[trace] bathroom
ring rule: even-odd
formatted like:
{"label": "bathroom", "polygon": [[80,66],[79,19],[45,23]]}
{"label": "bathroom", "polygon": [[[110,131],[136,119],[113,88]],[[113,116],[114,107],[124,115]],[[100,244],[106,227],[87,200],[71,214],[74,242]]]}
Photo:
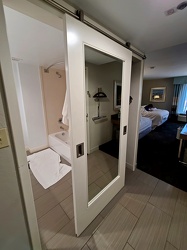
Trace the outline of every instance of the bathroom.
{"label": "bathroom", "polygon": [[[5,6],[5,13],[9,43],[12,59],[12,63],[18,98],[25,146],[26,150],[31,153],[44,149],[48,146],[48,134],[62,131],[58,122],[58,121],[62,116],[62,111],[66,89],[66,83],[64,63],[63,42],[63,31],[55,28],[30,17],[16,11]],[[15,33],[14,30],[19,30],[19,33]],[[49,67],[52,63],[55,66]],[[33,37],[37,37],[37,39],[33,39]]]}
{"label": "bathroom", "polygon": [[[64,59],[63,36],[63,31],[62,31],[17,12],[5,6],[5,12],[7,25],[7,29],[10,46],[14,76],[16,85],[20,112],[25,146],[27,153],[33,153],[47,148],[49,144],[55,151],[54,146],[60,139],[55,135],[62,132],[67,135],[68,127],[61,122],[66,90],[66,80]],[[112,132],[112,125],[110,121],[110,116],[116,112],[113,107],[113,80],[121,80],[121,68],[120,63],[109,57],[104,59],[106,63],[98,64],[96,55],[95,61],[92,60],[94,50],[91,55],[87,47],[86,54],[86,59],[87,77],[89,74],[89,92],[91,96],[88,107],[90,115],[89,123],[90,151],[98,149],[99,145],[104,143],[111,138]],[[101,102],[100,112],[106,116],[107,121],[96,125],[91,118],[97,115],[97,103],[93,96],[97,91],[99,87],[108,94],[108,99]],[[13,28],[16,29],[15,22],[22,32],[18,34],[13,33]],[[24,39],[24,50],[20,52],[20,48],[15,44],[21,44]],[[37,42],[30,43],[31,37],[37,35]],[[64,157],[70,163],[70,153],[69,151]],[[70,151],[67,147],[69,143],[69,138],[65,142],[65,150]],[[97,130],[102,130],[102,137]],[[103,130],[103,124],[108,128]],[[34,51],[37,50],[31,55],[30,50]],[[37,52],[41,56],[38,60]],[[22,24],[27,23],[27,28]],[[48,38],[52,35],[53,39]],[[110,74],[106,74],[109,70]]]}

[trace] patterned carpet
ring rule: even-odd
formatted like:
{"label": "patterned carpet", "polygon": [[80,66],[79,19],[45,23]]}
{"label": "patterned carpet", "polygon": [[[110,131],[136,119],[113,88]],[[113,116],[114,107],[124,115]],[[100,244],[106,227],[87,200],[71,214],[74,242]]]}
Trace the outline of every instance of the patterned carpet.
{"label": "patterned carpet", "polygon": [[179,188],[187,192],[187,166],[178,162],[178,155],[179,141],[180,140],[176,139],[177,129],[180,125],[185,125],[180,123],[167,121],[162,125],[158,127],[143,138],[139,140],[138,149],[137,168],[170,184]]}

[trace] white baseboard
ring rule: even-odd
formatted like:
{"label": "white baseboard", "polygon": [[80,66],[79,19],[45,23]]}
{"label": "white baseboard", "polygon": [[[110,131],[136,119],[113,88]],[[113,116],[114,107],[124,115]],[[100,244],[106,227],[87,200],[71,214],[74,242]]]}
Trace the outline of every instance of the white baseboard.
{"label": "white baseboard", "polygon": [[135,164],[135,168],[134,170],[134,166],[133,165],[128,163],[127,161],[126,163],[126,167],[133,171],[135,170],[136,169],[137,165],[137,163]]}
{"label": "white baseboard", "polygon": [[30,150],[28,146],[25,146],[25,151],[30,151]]}
{"label": "white baseboard", "polygon": [[95,147],[91,149],[90,148],[90,153],[94,153],[92,152],[99,150],[99,146],[97,146]]}
{"label": "white baseboard", "polygon": [[39,147],[33,148],[29,148],[30,153],[34,153],[45,149],[49,147],[48,145],[44,145]]}

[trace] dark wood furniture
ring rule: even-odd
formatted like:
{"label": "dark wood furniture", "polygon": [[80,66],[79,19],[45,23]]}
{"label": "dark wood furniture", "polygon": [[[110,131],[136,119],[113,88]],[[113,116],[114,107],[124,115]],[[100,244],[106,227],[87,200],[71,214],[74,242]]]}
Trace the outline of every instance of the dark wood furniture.
{"label": "dark wood furniture", "polygon": [[112,135],[112,139],[119,139],[119,133],[117,135],[117,131],[118,133],[120,128],[120,119],[118,114],[113,114],[115,115],[111,115],[111,122],[113,125]]}

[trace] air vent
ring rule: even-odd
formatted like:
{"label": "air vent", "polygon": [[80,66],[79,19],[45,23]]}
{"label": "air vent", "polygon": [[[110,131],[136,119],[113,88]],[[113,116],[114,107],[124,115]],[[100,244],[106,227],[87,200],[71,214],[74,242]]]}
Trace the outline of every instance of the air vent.
{"label": "air vent", "polygon": [[172,8],[164,12],[166,16],[168,16],[173,14],[178,10],[176,8]]}
{"label": "air vent", "polygon": [[12,58],[13,61],[17,61],[18,62],[23,60],[24,59],[13,57]]}

